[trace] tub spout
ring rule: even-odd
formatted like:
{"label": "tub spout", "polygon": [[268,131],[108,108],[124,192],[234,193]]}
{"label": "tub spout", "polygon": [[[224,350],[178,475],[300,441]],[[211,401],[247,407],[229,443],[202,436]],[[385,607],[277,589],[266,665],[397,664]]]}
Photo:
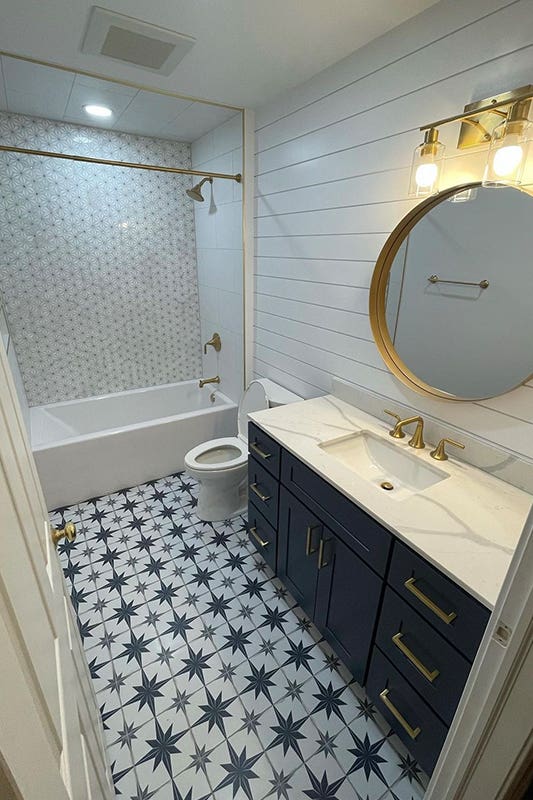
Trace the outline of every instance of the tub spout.
{"label": "tub spout", "polygon": [[211,378],[205,379],[200,379],[199,382],[199,389],[203,388],[206,384],[210,384],[212,383],[216,384],[220,384],[220,378],[217,374],[217,376]]}

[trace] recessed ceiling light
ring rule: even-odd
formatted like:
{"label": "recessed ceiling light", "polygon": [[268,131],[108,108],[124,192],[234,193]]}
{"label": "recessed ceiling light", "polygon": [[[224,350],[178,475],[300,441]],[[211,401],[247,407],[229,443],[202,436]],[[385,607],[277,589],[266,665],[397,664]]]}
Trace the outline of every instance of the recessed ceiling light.
{"label": "recessed ceiling light", "polygon": [[87,114],[98,117],[105,118],[111,117],[113,112],[110,108],[100,105],[88,104],[83,106],[83,108]]}

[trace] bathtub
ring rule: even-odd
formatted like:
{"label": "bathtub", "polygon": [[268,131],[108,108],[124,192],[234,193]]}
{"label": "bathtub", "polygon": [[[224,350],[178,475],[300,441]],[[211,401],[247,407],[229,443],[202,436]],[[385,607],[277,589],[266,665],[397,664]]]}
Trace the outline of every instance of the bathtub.
{"label": "bathtub", "polygon": [[55,403],[30,409],[30,436],[32,448],[48,508],[52,509],[76,503],[179,471],[184,468],[184,456],[188,450],[208,439],[235,435],[237,428],[237,405],[221,393],[216,392],[212,403],[210,388],[200,390],[196,380],[83,399]]}

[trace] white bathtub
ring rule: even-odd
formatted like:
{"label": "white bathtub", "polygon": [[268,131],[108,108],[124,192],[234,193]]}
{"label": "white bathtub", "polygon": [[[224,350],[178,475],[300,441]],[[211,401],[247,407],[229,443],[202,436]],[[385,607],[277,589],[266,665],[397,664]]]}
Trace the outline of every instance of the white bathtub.
{"label": "white bathtub", "polygon": [[214,402],[210,401],[211,387],[199,389],[197,380],[60,403],[30,408],[31,443],[48,508],[51,509],[79,502],[170,474],[184,469],[184,456],[189,449],[211,438],[235,435],[237,427],[237,405],[217,391]]}

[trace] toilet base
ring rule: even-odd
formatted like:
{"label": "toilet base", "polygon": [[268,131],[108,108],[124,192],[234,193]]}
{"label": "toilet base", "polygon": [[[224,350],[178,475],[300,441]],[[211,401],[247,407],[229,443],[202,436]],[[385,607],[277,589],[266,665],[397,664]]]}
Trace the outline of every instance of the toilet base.
{"label": "toilet base", "polygon": [[199,483],[198,503],[194,513],[203,521],[209,522],[222,521],[246,512],[247,504],[247,483],[246,479],[247,465],[245,464],[241,469],[229,471],[236,474],[206,476],[194,470],[187,470]]}

